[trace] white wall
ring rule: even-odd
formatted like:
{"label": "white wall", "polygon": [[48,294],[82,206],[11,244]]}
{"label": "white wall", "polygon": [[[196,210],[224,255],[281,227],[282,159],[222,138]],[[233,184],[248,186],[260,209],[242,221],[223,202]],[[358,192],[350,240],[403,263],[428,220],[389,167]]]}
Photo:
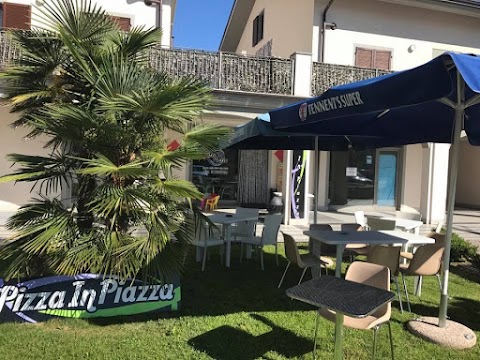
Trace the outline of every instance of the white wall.
{"label": "white wall", "polygon": [[[346,65],[354,65],[354,54],[356,46],[366,46],[375,48],[392,50],[392,70],[401,70],[414,67],[432,59],[435,49],[474,53],[480,53],[480,20],[476,18],[405,6],[371,0],[354,1],[350,0],[336,0],[327,15],[327,22],[334,22],[338,25],[336,30],[326,30],[325,49],[325,62]],[[321,13],[323,9],[323,1],[317,0],[316,4],[313,34],[313,46],[318,49],[318,41]],[[318,50],[314,54],[314,61],[318,59]],[[412,45],[415,49],[409,53]]]}
{"label": "white wall", "polygon": [[[17,115],[9,113],[9,108],[3,106],[0,110],[0,176],[14,172],[17,166],[12,167],[12,163],[6,159],[6,155],[10,153],[17,153],[29,155],[37,155],[44,156],[49,153],[43,147],[47,139],[41,137],[30,140],[23,140],[28,133],[28,129],[20,127],[14,129],[9,125],[17,119]],[[36,192],[30,193],[33,183],[17,183],[10,182],[6,183],[0,183],[0,201],[12,203],[19,205],[25,204]]]}

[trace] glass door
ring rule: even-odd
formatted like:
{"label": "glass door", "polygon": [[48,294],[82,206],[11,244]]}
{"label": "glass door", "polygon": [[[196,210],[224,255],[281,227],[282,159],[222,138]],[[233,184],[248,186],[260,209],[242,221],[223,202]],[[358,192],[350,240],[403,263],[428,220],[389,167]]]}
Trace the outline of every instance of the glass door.
{"label": "glass door", "polygon": [[377,150],[377,173],[375,191],[375,203],[380,206],[396,207],[397,206],[399,170],[399,150]]}

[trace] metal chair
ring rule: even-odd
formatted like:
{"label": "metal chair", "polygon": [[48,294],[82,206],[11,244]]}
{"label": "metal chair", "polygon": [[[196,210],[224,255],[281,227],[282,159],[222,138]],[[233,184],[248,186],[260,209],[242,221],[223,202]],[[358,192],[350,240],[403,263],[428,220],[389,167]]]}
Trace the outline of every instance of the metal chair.
{"label": "metal chair", "polygon": [[[353,262],[348,269],[345,278],[347,280],[365,284],[371,286],[390,291],[390,271],[387,267],[375,264],[360,262]],[[394,359],[394,355],[392,335],[390,322],[391,312],[391,303],[389,302],[378,309],[370,315],[363,318],[355,318],[345,315],[343,325],[351,328],[363,330],[374,329],[374,337],[372,359],[374,359],[376,354],[376,350],[377,334],[380,327],[387,322],[388,325],[392,360]],[[335,322],[336,313],[326,308],[320,308],[317,313],[317,318],[315,332],[313,353],[315,359],[316,342],[320,315],[330,321]]]}
{"label": "metal chair", "polygon": [[399,304],[402,314],[403,312],[403,305],[400,292],[398,281],[400,253],[401,248],[392,246],[371,246],[369,252],[367,256],[367,262],[376,264],[388,267],[390,271],[391,277],[395,283],[396,287]]}
{"label": "metal chair", "polygon": [[[327,270],[327,266],[333,263],[330,261],[325,261],[311,253],[303,254],[299,254],[298,248],[294,239],[291,235],[282,232],[284,240],[285,254],[288,260],[287,265],[280,281],[277,288],[280,288],[283,282],[285,276],[289,268],[292,263],[303,269],[303,271],[298,284],[302,281],[307,269],[314,266],[324,267],[326,269],[326,273],[328,276]],[[321,274],[321,271],[318,273]]]}
{"label": "metal chair", "polygon": [[442,286],[440,276],[440,271],[445,248],[444,245],[431,244],[425,245],[419,247],[414,254],[408,265],[404,264],[401,264],[399,269],[402,276],[403,284],[409,312],[411,312],[411,308],[405,279],[405,276],[431,276],[435,275],[437,278],[440,290],[442,292]]}
{"label": "metal chair", "polygon": [[275,245],[275,252],[277,267],[278,265],[278,252],[277,239],[283,215],[278,213],[276,214],[269,214],[265,216],[264,226],[261,237],[256,236],[249,238],[241,240],[241,252],[240,261],[242,261],[243,253],[243,245],[248,244],[254,246],[260,250],[261,265],[261,269],[264,270],[263,246],[268,245]]}

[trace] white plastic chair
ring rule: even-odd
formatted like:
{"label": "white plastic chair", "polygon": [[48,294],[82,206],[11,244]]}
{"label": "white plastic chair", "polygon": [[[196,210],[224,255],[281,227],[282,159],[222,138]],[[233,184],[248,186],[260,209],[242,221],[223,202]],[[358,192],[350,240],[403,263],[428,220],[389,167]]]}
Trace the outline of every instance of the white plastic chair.
{"label": "white plastic chair", "polygon": [[355,213],[354,214],[356,223],[362,226],[363,227],[365,227],[366,224],[365,215],[364,211],[355,211]]}
{"label": "white plastic chair", "polygon": [[220,259],[223,264],[223,250],[224,240],[220,238],[220,234],[218,229],[208,225],[208,223],[199,221],[196,226],[195,239],[191,244],[197,247],[203,248],[202,271],[204,271],[207,257],[208,248],[214,246],[220,246]]}
{"label": "white plastic chair", "polygon": [[395,217],[399,219],[416,220],[420,221],[421,219],[421,213],[406,212],[400,211],[397,210],[396,213]]}
{"label": "white plastic chair", "polygon": [[[234,242],[239,238],[238,240],[251,238],[255,236],[255,232],[256,226],[257,221],[243,221],[232,225],[234,225],[229,233]],[[247,208],[237,207],[235,212],[237,216],[254,217],[258,219],[259,209],[253,208]]]}
{"label": "white plastic chair", "polygon": [[268,245],[275,245],[275,252],[277,267],[278,265],[278,253],[277,238],[281,223],[283,214],[269,214],[265,216],[264,229],[263,227],[262,236],[260,237],[255,236],[249,239],[241,240],[242,247],[241,248],[241,252],[240,261],[242,260],[243,254],[243,244],[248,244],[254,246],[260,250],[261,263],[261,269],[264,270],[263,251],[263,246]]}
{"label": "white plastic chair", "polygon": [[367,220],[367,225],[369,230],[378,230],[376,231],[385,230],[394,230],[396,225],[396,224],[395,220],[377,218],[375,217],[369,217]]}

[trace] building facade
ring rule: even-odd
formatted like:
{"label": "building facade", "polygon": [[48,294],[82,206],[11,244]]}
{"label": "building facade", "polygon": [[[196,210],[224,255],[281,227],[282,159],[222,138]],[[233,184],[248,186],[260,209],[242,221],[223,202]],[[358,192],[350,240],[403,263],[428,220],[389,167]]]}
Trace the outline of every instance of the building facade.
{"label": "building facade", "polygon": [[[308,0],[300,2],[293,2],[286,0],[248,0],[235,2],[219,50],[247,55],[289,58],[294,54],[295,60],[302,62],[302,66],[297,66],[293,94],[300,96],[314,96],[329,87],[343,82],[334,82],[329,79],[318,79],[315,68],[325,64],[349,66],[358,69],[371,68],[380,71],[398,71],[414,67],[426,62],[446,51],[480,54],[480,39],[477,35],[480,29],[480,3],[476,1],[380,0]],[[445,212],[449,144],[429,143],[377,150],[322,153],[320,159],[320,186],[317,207],[322,208],[350,205],[369,205],[419,211],[427,223],[440,222]],[[469,206],[480,206],[480,192],[474,187],[480,178],[480,172],[476,170],[475,159],[478,151],[465,140],[462,144],[462,161],[459,174],[457,203]],[[313,162],[309,159],[309,178],[306,185],[305,197],[313,191]],[[294,165],[283,162],[284,179]],[[283,159],[293,156],[290,152],[286,151]],[[343,83],[360,79],[352,76]],[[289,197],[283,199],[288,203]]]}

